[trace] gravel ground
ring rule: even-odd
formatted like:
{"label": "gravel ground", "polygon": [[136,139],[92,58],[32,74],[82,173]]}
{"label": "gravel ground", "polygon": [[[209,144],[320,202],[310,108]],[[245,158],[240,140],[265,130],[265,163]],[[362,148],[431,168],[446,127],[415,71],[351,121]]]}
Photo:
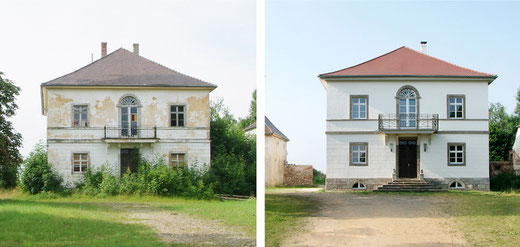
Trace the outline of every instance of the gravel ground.
{"label": "gravel ground", "polygon": [[305,219],[308,224],[297,233],[290,236],[283,242],[282,246],[396,246],[412,247],[427,246],[468,246],[461,232],[456,229],[452,218],[446,213],[448,199],[436,196],[413,196],[389,194],[374,194],[364,195],[349,193],[292,193],[290,194],[306,197],[320,203],[319,210],[311,217]]}
{"label": "gravel ground", "polygon": [[256,242],[255,238],[248,237],[245,233],[216,221],[212,220],[207,220],[184,214],[158,209],[145,204],[116,204],[116,208],[129,212],[131,220],[127,223],[143,223],[153,228],[164,242],[168,243],[185,244],[197,246],[256,246]]}

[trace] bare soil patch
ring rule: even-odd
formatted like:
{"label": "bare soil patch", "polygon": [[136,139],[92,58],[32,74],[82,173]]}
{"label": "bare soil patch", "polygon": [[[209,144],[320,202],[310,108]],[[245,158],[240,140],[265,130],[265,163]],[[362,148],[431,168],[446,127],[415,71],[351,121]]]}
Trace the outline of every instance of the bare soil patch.
{"label": "bare soil patch", "polygon": [[162,210],[146,204],[113,204],[116,209],[127,211],[130,215],[130,219],[127,223],[142,223],[153,228],[164,242],[168,243],[183,244],[197,246],[256,246],[256,242],[255,238],[248,237],[245,233],[232,227],[225,225],[218,221],[202,219],[189,215],[170,211]]}
{"label": "bare soil patch", "polygon": [[414,246],[469,246],[463,237],[462,233],[456,228],[453,218],[446,213],[450,199],[444,197],[384,194],[328,193],[292,193],[292,195],[302,196],[319,203],[319,210],[311,217],[305,219],[307,223],[298,233],[291,236],[283,242],[281,246]]}

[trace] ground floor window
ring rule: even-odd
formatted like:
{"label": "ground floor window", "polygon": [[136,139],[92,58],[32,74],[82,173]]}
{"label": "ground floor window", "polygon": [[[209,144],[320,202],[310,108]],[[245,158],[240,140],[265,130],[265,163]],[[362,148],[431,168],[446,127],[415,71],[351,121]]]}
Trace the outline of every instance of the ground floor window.
{"label": "ground floor window", "polygon": [[368,143],[350,143],[350,165],[361,165],[365,166],[368,165]]}
{"label": "ground floor window", "polygon": [[363,190],[361,189],[366,189],[366,186],[362,183],[356,182],[352,187],[352,189],[358,189]]}
{"label": "ground floor window", "polygon": [[73,172],[84,172],[88,168],[89,158],[88,153],[73,153]]}
{"label": "ground floor window", "polygon": [[170,156],[170,167],[173,168],[184,168],[185,166],[185,154],[183,153],[171,153]]}
{"label": "ground floor window", "polygon": [[465,154],[466,150],[465,147],[465,143],[448,143],[448,165],[458,166],[463,165],[461,166],[465,165]]}
{"label": "ground floor window", "polygon": [[449,187],[451,189],[460,189],[464,188],[464,187],[460,182],[456,181],[454,182],[452,182]]}

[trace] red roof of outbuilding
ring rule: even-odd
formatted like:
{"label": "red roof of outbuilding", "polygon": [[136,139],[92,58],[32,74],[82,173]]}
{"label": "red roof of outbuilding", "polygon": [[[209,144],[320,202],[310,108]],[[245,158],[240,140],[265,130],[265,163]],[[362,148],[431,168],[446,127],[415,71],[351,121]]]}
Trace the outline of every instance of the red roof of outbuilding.
{"label": "red roof of outbuilding", "polygon": [[476,77],[496,77],[496,75],[475,71],[455,65],[403,46],[395,50],[365,62],[357,65],[333,72],[322,74],[318,77],[339,77],[362,76],[435,76]]}

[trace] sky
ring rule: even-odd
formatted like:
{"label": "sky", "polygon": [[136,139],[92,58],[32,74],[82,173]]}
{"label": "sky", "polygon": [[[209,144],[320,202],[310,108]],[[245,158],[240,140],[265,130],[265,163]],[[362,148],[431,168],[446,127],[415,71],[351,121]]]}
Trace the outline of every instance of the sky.
{"label": "sky", "polygon": [[0,33],[0,71],[21,88],[21,94],[16,101],[19,106],[17,114],[12,120],[15,128],[24,138],[23,147],[20,151],[25,157],[38,141],[46,139],[46,117],[41,114],[40,84],[76,70],[90,63],[92,54],[95,61],[101,57],[101,42],[107,42],[109,53],[121,47],[131,51],[133,43],[140,43],[140,55],[177,71],[219,86],[210,94],[211,99],[223,98],[225,104],[236,117],[247,117],[252,94],[256,87],[256,12],[254,0],[160,1],[16,1],[0,0]]}
{"label": "sky", "polygon": [[361,2],[339,1],[278,1],[266,0],[266,45],[265,49],[266,65],[265,90],[266,98],[266,115],[290,140],[288,144],[288,162],[292,164],[309,164],[322,171],[326,169],[326,139],[325,130],[326,108],[326,92],[317,77],[318,74],[334,71],[358,64],[403,46],[419,50],[421,41],[428,41],[428,54],[446,61],[475,70],[498,75],[498,77],[489,87],[488,102],[501,102],[509,113],[514,112],[516,91],[520,86],[519,72],[520,34],[518,28],[520,24],[520,2]]}

